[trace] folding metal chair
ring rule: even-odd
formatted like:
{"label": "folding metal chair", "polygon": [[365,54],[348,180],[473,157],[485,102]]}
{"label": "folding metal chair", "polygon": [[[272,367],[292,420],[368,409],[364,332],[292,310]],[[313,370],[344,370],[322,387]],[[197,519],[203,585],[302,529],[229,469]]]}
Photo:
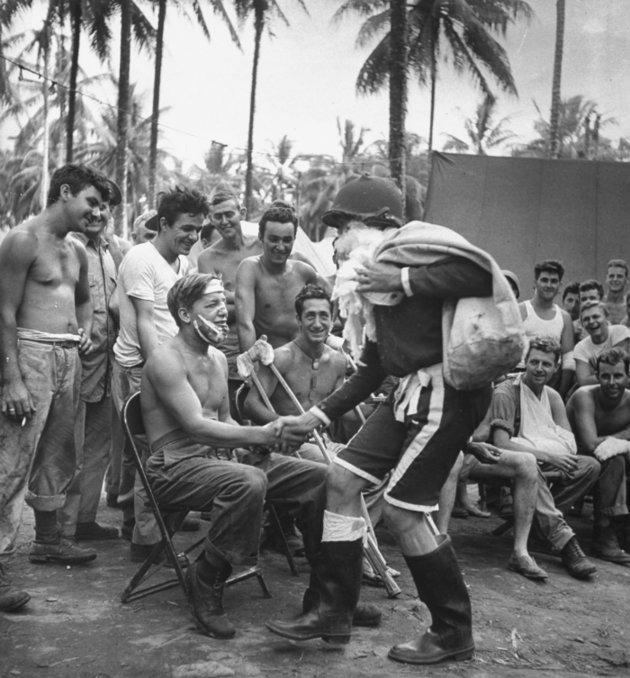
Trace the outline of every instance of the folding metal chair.
{"label": "folding metal chair", "polygon": [[[280,544],[290,570],[293,576],[299,576],[294,559],[286,539],[282,525],[275,506],[270,502],[266,502],[265,507],[280,540]],[[243,383],[237,390],[235,396],[235,407],[238,422],[243,425],[247,419],[244,414],[244,406],[250,387],[247,383]]]}
{"label": "folding metal chair", "polygon": [[[121,603],[128,603],[154,593],[180,585],[184,593],[188,596],[188,591],[183,569],[188,565],[188,554],[200,546],[204,539],[200,539],[182,553],[177,554],[172,539],[173,535],[182,522],[188,510],[184,508],[179,509],[175,508],[163,509],[158,504],[145,472],[141,448],[142,438],[146,433],[140,405],[140,391],[129,397],[123,406],[122,419],[124,433],[132,451],[136,470],[146,492],[147,498],[155,516],[162,538],[155,546],[140,567],[127,584],[121,595]],[[151,568],[164,550],[175,572],[175,576],[151,585],[141,586],[143,582],[156,572],[156,568],[150,572]],[[228,586],[252,577],[256,577],[265,597],[271,597],[259,566],[253,566],[233,575],[225,582]]]}

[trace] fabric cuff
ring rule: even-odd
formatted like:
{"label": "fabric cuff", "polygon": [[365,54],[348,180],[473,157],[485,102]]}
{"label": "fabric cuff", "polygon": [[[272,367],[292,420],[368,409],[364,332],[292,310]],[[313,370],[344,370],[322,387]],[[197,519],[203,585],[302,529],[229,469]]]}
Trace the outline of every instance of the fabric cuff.
{"label": "fabric cuff", "polygon": [[328,426],[332,423],[330,419],[318,406],[313,406],[309,409],[309,413],[317,417],[324,425]]}
{"label": "fabric cuff", "polygon": [[409,267],[403,267],[401,270],[401,282],[405,295],[409,297],[413,296],[413,292],[411,288],[409,275],[410,271]]}

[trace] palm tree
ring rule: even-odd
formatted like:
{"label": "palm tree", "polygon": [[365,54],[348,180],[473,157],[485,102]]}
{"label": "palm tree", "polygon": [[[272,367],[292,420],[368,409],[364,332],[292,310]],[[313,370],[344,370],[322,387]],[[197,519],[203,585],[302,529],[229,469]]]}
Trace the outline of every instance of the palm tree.
{"label": "palm tree", "polygon": [[496,101],[493,97],[486,97],[483,102],[478,105],[474,118],[468,118],[463,122],[468,136],[468,141],[462,139],[450,134],[446,134],[447,140],[442,149],[446,151],[453,150],[459,153],[475,153],[481,155],[486,155],[488,149],[497,147],[516,136],[511,130],[504,128],[511,116],[504,117],[495,123],[494,116]]}
{"label": "palm tree", "polygon": [[549,157],[554,158],[558,158],[559,146],[559,121],[561,101],[561,79],[564,43],[565,9],[565,0],[556,0],[556,26],[554,60],[550,118],[549,143]]}
{"label": "palm tree", "polygon": [[[149,202],[151,207],[155,206],[156,192],[156,173],[158,150],[158,133],[160,106],[160,98],[161,80],[167,0],[157,0],[158,10],[158,19],[155,48],[155,56],[151,137],[149,167]],[[228,28],[233,41],[240,49],[240,43],[238,35],[225,9],[222,0],[208,0],[215,13],[221,17]],[[199,0],[192,0],[191,7],[194,15],[205,37],[209,40],[211,36]],[[171,4],[183,9],[182,0],[171,0]]]}
{"label": "palm tree", "polygon": [[408,60],[407,15],[406,0],[390,0],[390,29],[389,72],[389,163],[391,175],[398,185],[402,192],[402,201],[405,205],[405,127],[407,108],[407,64]]}
{"label": "palm tree", "polygon": [[128,171],[127,167],[129,151],[128,151],[130,91],[131,41],[132,29],[137,42],[140,47],[148,47],[154,38],[156,32],[138,5],[132,0],[117,0],[120,10],[120,56],[118,86],[117,144],[115,170],[116,181],[121,191],[122,198],[120,207],[118,211],[119,222],[117,230],[126,236],[128,224],[126,211],[127,201]]}
{"label": "palm tree", "polygon": [[[253,158],[254,128],[257,88],[257,83],[262,35],[266,26],[271,36],[270,23],[271,14],[280,19],[286,26],[290,26],[288,20],[275,0],[235,0],[236,13],[242,23],[252,13],[254,17],[254,29],[255,33],[250,94],[250,103],[247,145],[247,160],[245,184],[245,194],[244,203],[247,209],[250,210],[253,190]],[[300,6],[308,14],[304,0],[297,0]]]}
{"label": "palm tree", "polygon": [[[594,141],[603,147],[610,147],[610,141],[599,138],[599,130],[603,127],[616,122],[612,117],[603,118],[598,111],[598,103],[579,95],[561,101],[558,112],[558,137],[556,157],[561,158],[585,158],[589,156],[589,149]],[[514,149],[514,155],[540,157],[548,157],[551,134],[551,121],[544,119],[539,107],[535,104],[540,117],[533,125],[539,136],[525,146]]]}
{"label": "palm tree", "polygon": [[[409,47],[408,67],[422,85],[431,83],[431,115],[429,135],[429,151],[432,147],[435,94],[439,60],[443,47],[445,60],[459,73],[467,72],[485,95],[492,94],[486,73],[490,74],[501,88],[512,95],[517,93],[506,52],[493,35],[503,36],[509,25],[519,17],[530,18],[534,13],[526,0],[416,0],[408,10],[408,28],[407,39]],[[362,94],[374,93],[387,85],[389,74],[389,61],[391,37],[389,0],[346,0],[334,15],[333,20],[339,20],[350,12],[366,17],[357,37],[357,46],[363,47],[372,42],[375,37],[382,36],[360,69],[356,83],[357,91]]]}

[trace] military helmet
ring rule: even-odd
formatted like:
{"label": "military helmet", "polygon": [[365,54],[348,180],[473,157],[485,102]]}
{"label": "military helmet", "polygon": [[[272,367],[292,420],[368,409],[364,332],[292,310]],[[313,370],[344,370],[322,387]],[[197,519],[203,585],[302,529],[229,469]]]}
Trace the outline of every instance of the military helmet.
{"label": "military helmet", "polygon": [[327,225],[337,228],[350,217],[358,218],[368,225],[382,228],[403,226],[403,205],[401,192],[392,180],[367,174],[350,180],[337,193],[330,209],[325,212],[321,220]]}

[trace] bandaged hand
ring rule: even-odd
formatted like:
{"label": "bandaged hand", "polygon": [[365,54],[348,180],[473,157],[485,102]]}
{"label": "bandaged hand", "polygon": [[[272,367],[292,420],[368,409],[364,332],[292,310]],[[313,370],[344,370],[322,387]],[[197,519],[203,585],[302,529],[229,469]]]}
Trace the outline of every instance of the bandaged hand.
{"label": "bandaged hand", "polygon": [[239,375],[242,379],[247,380],[255,369],[256,363],[260,362],[264,365],[269,365],[273,363],[274,359],[274,349],[267,341],[266,335],[261,335],[249,349],[237,357],[236,362]]}
{"label": "bandaged hand", "polygon": [[630,453],[630,441],[623,440],[618,438],[610,437],[606,437],[597,447],[594,451],[594,454],[598,461],[602,462],[617,455]]}

